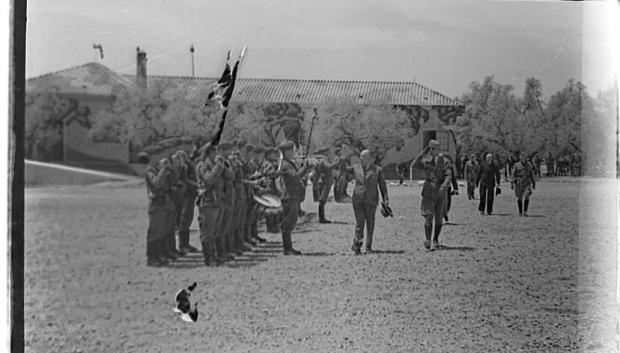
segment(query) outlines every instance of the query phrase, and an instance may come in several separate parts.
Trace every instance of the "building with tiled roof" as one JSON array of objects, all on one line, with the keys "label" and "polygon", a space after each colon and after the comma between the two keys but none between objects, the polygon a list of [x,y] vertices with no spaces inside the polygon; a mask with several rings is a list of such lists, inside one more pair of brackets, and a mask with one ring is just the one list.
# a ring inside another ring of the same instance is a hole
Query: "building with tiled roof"
[{"label": "building with tiled roof", "polygon": [[[420,122],[419,131],[400,151],[389,151],[383,161],[387,164],[408,159],[421,148],[430,138],[438,139],[446,153],[453,153],[455,149],[454,141],[441,126],[453,124],[462,107],[458,101],[415,82],[348,81],[256,78],[238,78],[231,102],[237,105],[261,105],[266,114],[285,114],[275,119],[284,118],[303,119],[304,115],[310,116],[312,109],[325,104],[347,104],[399,106],[410,114],[415,115]],[[26,92],[54,92],[71,100],[75,104],[73,116],[86,114],[92,116],[95,111],[108,108],[118,96],[127,91],[143,89],[147,86],[159,85],[172,94],[181,90],[187,100],[203,100],[206,96],[210,86],[218,78],[146,75],[146,61],[138,58],[137,75],[118,74],[100,63],[91,63],[31,78],[26,81]],[[91,159],[128,163],[130,154],[127,145],[94,143],[86,138],[88,126],[71,123],[65,129],[63,158],[68,162],[85,161]],[[87,115],[76,121],[89,120]],[[292,134],[286,138],[298,138]]]}]

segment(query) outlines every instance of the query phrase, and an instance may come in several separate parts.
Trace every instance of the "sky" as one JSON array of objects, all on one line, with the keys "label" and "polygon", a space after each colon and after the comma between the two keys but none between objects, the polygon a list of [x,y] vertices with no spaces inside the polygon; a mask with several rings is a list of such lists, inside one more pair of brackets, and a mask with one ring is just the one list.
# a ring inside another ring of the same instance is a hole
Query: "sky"
[{"label": "sky", "polygon": [[[446,0],[316,0],[310,1],[260,0],[54,0],[28,0],[26,73],[27,78],[97,60],[117,72],[134,74],[136,46],[147,52],[149,74],[190,76],[191,72],[190,44],[195,45],[196,76],[220,76],[228,49],[237,55],[245,42],[248,49],[238,77],[392,81],[413,81],[452,97],[463,95],[471,81],[481,81],[485,76],[494,75],[497,81],[515,86],[515,93],[521,96],[526,78],[535,77],[542,81],[544,96],[549,96],[565,86],[569,78],[581,79],[592,92],[611,88],[616,72],[613,63],[617,63],[614,15],[618,14],[615,2]],[[97,58],[93,42],[104,46],[104,59]]]}]

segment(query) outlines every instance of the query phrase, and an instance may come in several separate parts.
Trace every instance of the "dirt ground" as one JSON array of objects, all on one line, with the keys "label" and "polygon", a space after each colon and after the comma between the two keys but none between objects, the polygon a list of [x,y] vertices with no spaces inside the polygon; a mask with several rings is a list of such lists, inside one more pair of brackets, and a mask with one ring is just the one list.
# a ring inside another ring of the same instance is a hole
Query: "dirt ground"
[{"label": "dirt ground", "polygon": [[[389,186],[395,218],[377,217],[374,247],[381,253],[355,256],[350,250],[355,222],[350,204],[327,204],[328,217],[338,223],[323,226],[316,222],[316,204],[306,201],[301,208],[314,213],[293,233],[294,246],[306,254],[301,257],[282,256],[279,234],[267,234],[268,243],[224,266],[205,268],[199,255],[194,253],[164,268],[145,267],[146,194],[143,187],[128,183],[26,189],[25,236],[25,352],[558,352],[573,351],[616,352],[616,252],[618,183],[614,180],[560,179],[540,182],[534,194],[528,219],[518,217],[515,201],[506,184],[496,203],[494,216],[481,216],[477,211],[477,201],[468,201],[463,187],[455,200],[441,238],[443,250],[428,253],[423,247],[423,220],[419,214],[420,186]],[[175,291],[195,281],[199,283],[191,299],[199,301],[200,318],[196,323],[183,322],[173,311]],[[190,241],[198,246],[196,231]]]}]

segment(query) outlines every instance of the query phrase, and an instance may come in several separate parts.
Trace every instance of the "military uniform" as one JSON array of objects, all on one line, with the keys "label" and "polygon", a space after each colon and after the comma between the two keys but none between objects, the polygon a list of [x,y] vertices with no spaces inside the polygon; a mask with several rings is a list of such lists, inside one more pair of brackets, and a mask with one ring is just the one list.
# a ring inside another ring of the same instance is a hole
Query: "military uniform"
[{"label": "military uniform", "polygon": [[223,194],[220,186],[221,182],[221,176],[224,171],[223,167],[206,158],[196,165],[196,172],[199,188],[199,195],[197,204],[199,209],[199,216],[200,238],[205,264],[210,265],[211,261],[221,261],[220,254],[216,254],[216,241],[218,236],[217,229],[219,218],[222,211],[222,202]]},{"label": "military uniform", "polygon": [[185,172],[183,166],[173,167],[173,172],[169,174],[169,180],[171,187],[171,198],[173,202],[173,210],[170,221],[168,234],[166,241],[167,256],[172,259],[185,254],[177,250],[175,232],[179,228],[183,206],[185,192],[184,175]]},{"label": "military uniform", "polygon": [[149,220],[147,232],[147,265],[154,266],[165,264],[166,262],[164,258],[166,250],[163,243],[167,236],[169,231],[171,216],[174,207],[170,195],[170,186],[168,180],[168,174],[172,170],[150,166],[145,173],[145,182],[149,201],[148,208],[148,212]]},{"label": "military uniform", "polygon": [[[282,175],[282,181],[284,185],[284,189],[281,196],[282,208],[282,220],[280,224],[280,228],[282,233],[282,240],[285,255],[297,255],[301,253],[292,247],[292,240],[291,235],[296,225],[299,215],[300,203],[305,193],[305,186],[301,178],[307,173],[308,165],[299,168],[291,161],[283,157],[279,164],[278,170]],[[282,152],[292,150],[294,146],[292,142],[283,142],[278,147]]]},{"label": "military uniform", "polygon": [[322,160],[315,168],[319,175],[320,180],[318,182],[320,186],[318,211],[320,223],[332,223],[325,218],[325,205],[327,202],[331,188],[334,183],[334,168],[338,166],[338,160],[336,160],[332,163],[326,160]]},{"label": "military uniform", "polygon": [[476,160],[471,159],[465,163],[465,175],[467,182],[467,192],[469,200],[476,199],[474,195],[476,187],[476,180],[478,172],[480,167]]},{"label": "military uniform", "polygon": [[[416,168],[424,169],[425,175],[425,180],[422,189],[421,214],[425,220],[425,239],[424,246],[428,249],[434,250],[439,245],[438,240],[442,226],[442,219],[444,215],[446,198],[446,193],[451,182],[451,170],[444,162],[443,157],[439,156],[432,158],[423,160],[424,152],[413,160],[413,166]],[[439,146],[438,142],[431,140],[428,146]],[[433,231],[433,219],[434,221],[434,234]]]},{"label": "military uniform", "polygon": [[[281,215],[266,215],[265,218],[267,232],[272,233],[280,233],[280,226],[279,226],[281,219]],[[262,164],[261,169],[261,173],[265,175],[269,175],[275,173],[279,166],[274,162],[265,159]],[[273,178],[269,178],[266,186],[270,194],[274,195],[278,195]],[[273,154],[273,148],[269,151]]]},{"label": "military uniform", "polygon": [[[451,207],[452,201],[452,197],[453,193],[458,195],[458,184],[456,176],[455,166],[450,162],[448,162],[448,167],[446,167],[450,169],[451,178],[450,179],[450,184],[446,191],[446,199],[444,215],[444,219],[446,222],[449,220],[448,215]],[[444,160],[445,162],[445,157]]]},{"label": "military uniform", "polygon": [[234,197],[233,219],[232,226],[232,247],[239,256],[244,251],[251,250],[244,245],[244,238],[247,207],[247,193],[246,186],[242,183],[245,178],[244,166],[239,156],[235,152],[229,159],[234,178],[233,177]]},{"label": "military uniform", "polygon": [[527,216],[527,214],[529,203],[529,199],[532,193],[532,188],[535,188],[535,180],[534,171],[530,163],[517,162],[513,167],[512,174],[512,181],[511,186],[514,190],[515,196],[517,199],[518,207],[520,216],[523,215]]},{"label": "military uniform", "polygon": [[235,178],[233,170],[228,160],[223,161],[224,167],[224,171],[221,176],[222,209],[219,219],[218,228],[217,227],[219,244],[218,252],[227,260],[234,258],[233,256],[229,255],[233,249],[233,244],[232,233],[234,220],[233,215],[234,209],[235,191],[233,183]]},{"label": "military uniform", "polygon": [[185,181],[186,189],[183,202],[179,231],[179,247],[181,251],[190,251],[194,252],[198,250],[190,245],[190,228],[194,218],[194,210],[196,206],[196,201],[198,194],[198,188],[196,174],[196,168],[191,160],[186,160],[185,173]]}]

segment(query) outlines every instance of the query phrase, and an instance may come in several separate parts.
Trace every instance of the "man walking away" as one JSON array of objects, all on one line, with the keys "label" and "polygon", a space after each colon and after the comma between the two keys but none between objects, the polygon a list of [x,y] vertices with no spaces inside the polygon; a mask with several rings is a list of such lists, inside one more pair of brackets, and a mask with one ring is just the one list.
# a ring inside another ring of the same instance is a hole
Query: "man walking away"
[{"label": "man walking away", "polygon": [[480,190],[480,197],[479,210],[482,216],[484,214],[486,206],[487,215],[491,215],[493,211],[493,206],[495,191],[495,186],[500,186],[500,178],[501,180],[500,168],[494,161],[493,154],[489,153],[485,156],[485,161],[481,163],[476,182]]}]

